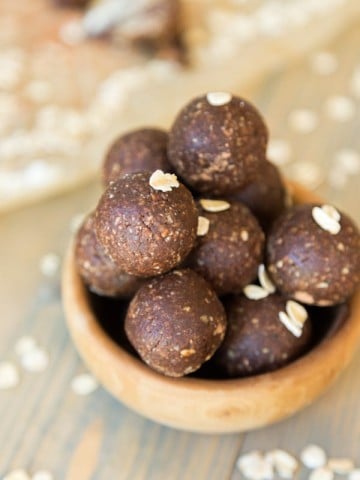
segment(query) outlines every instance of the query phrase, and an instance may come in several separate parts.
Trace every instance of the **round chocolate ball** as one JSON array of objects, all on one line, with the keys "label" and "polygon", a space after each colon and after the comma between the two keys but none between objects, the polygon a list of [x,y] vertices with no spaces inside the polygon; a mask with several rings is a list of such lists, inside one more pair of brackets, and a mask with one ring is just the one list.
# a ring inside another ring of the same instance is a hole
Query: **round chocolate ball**
[{"label": "round chocolate ball", "polygon": [[286,211],[275,221],[269,236],[267,246],[267,261],[269,273],[279,290],[285,295],[293,298],[303,303],[321,306],[335,305],[344,301],[353,294],[360,281],[360,234],[352,220],[344,214],[339,212],[331,206],[323,205],[304,204],[293,207]]},{"label": "round chocolate ball", "polygon": [[79,273],[90,290],[99,295],[112,296],[127,298],[131,297],[137,290],[140,286],[142,282],[139,278],[132,276],[120,271],[108,255],[106,255],[96,236],[94,229],[94,213],[87,217],[77,233],[75,247],[75,260]]},{"label": "round chocolate ball", "polygon": [[205,217],[209,222],[209,228],[206,234],[198,237],[197,244],[188,261],[188,266],[202,275],[212,286],[218,294],[237,293],[241,292],[244,286],[251,282],[257,275],[258,265],[262,263],[265,237],[263,232],[256,219],[246,206],[234,201],[230,202],[221,202],[225,205],[229,205],[227,209],[219,212],[210,212],[201,207],[202,203],[206,208],[211,208],[211,199],[209,207],[207,199],[201,199],[199,203],[199,213],[201,217]]},{"label": "round chocolate ball", "polygon": [[103,181],[106,186],[111,181],[116,180],[126,174],[144,171],[152,172],[158,169],[165,171],[170,171],[170,166],[167,159],[167,151],[168,135],[165,131],[155,128],[142,128],[128,133],[119,137],[111,146],[105,158],[103,165]]},{"label": "round chocolate ball", "polygon": [[269,161],[265,161],[255,180],[237,192],[234,193],[230,198],[241,202],[245,204],[257,218],[262,227],[267,231],[273,222],[286,208],[287,193],[278,168]]},{"label": "round chocolate ball", "polygon": [[267,129],[263,120],[258,111],[249,103],[242,98],[225,93],[215,92],[193,99],[178,115],[170,131],[168,152],[169,160],[175,170],[191,187],[200,192],[215,195],[222,195],[237,191],[253,180],[265,161],[265,153],[268,136]]},{"label": "round chocolate ball", "polygon": [[[179,265],[185,258],[193,247],[196,239],[197,219],[197,210],[192,196],[188,189],[176,180],[174,175],[166,175],[161,173],[165,182],[177,186],[151,186],[153,175],[146,173],[138,173],[126,175],[115,182],[110,183],[100,200],[96,210],[95,219],[95,227],[97,236],[107,253],[116,264],[119,269],[131,275],[147,277],[164,273]],[[159,188],[170,191],[163,191]]]},{"label": "round chocolate ball", "polygon": [[125,321],[125,331],[131,343],[145,362],[154,369],[168,376],[179,377],[190,373],[200,368],[202,364],[210,358],[223,340],[226,328],[226,319],[223,306],[210,286],[202,277],[189,269],[174,271],[162,276],[153,279],[139,289],[130,304]]},{"label": "round chocolate ball", "polygon": [[224,341],[211,361],[218,373],[227,377],[237,377],[260,374],[280,368],[301,355],[310,344],[312,330],[309,318],[304,323],[299,337],[295,336],[280,320],[279,316],[280,312],[286,313],[286,300],[278,294],[274,294],[259,300],[251,300],[242,295],[231,297],[225,306],[228,320],[228,326]]}]

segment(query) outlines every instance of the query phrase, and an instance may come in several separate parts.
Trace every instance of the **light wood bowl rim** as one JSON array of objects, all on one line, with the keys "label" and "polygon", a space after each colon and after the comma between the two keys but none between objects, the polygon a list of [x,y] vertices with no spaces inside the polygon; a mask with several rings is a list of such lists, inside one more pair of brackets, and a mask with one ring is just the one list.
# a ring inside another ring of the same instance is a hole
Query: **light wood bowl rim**
[{"label": "light wood bowl rim", "polygon": [[[170,378],[153,371],[149,367],[115,343],[100,326],[90,307],[86,290],[75,268],[73,242],[71,242],[63,265],[62,288],[64,310],[68,328],[76,347],[87,365],[104,387],[118,399],[132,409],[145,416],[160,423],[184,430],[213,433],[223,433],[238,432],[260,427],[287,417],[309,404],[324,391],[347,366],[355,352],[360,336],[360,292],[356,293],[350,302],[350,316],[333,336],[327,337],[308,353],[297,360],[282,368],[270,373],[239,379],[217,380],[200,379],[191,377]],[[287,183],[297,202],[308,203],[322,201],[319,197],[293,182]]]}]

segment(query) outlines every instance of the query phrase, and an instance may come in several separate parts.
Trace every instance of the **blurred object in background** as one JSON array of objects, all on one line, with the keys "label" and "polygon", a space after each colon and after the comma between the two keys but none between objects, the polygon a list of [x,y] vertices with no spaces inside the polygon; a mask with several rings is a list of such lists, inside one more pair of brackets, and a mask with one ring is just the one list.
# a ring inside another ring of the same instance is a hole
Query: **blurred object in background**
[{"label": "blurred object in background", "polygon": [[[349,34],[338,47],[346,56],[347,68],[353,72],[351,83],[343,76],[336,78],[342,58],[317,50],[342,32],[356,30],[360,15],[360,2],[356,0],[264,0],[260,1],[232,0],[100,0],[89,2],[82,0],[32,0],[28,2],[0,0],[0,212],[86,182],[98,173],[105,150],[116,136],[128,129],[148,125],[168,128],[175,113],[190,97],[209,90],[230,90],[243,96],[258,97],[257,103],[265,115],[271,119],[271,130],[278,141],[277,150],[285,164],[297,149],[296,134],[315,134],[323,120],[343,123],[346,134],[346,121],[355,121],[358,108],[354,102],[359,98],[358,52],[359,36]],[[310,51],[312,73],[324,79],[332,74],[334,81],[320,84],[318,93],[313,84],[307,85],[308,74],[300,89],[309,88],[309,97],[316,99],[313,105],[302,105],[296,78],[288,84],[293,90],[276,95],[279,102],[275,110],[268,95],[271,89],[272,74]],[[308,186],[316,188],[326,180],[345,185],[350,174],[329,173],[324,181],[318,166],[307,156],[308,167],[285,165],[286,174],[308,182]],[[320,106],[316,98],[326,92],[329,99],[324,107]],[[356,146],[348,142],[336,147],[356,151]],[[342,98],[348,89],[356,100]],[[347,155],[346,163],[355,165],[357,161]],[[321,162],[322,156],[316,152],[316,162]],[[291,114],[284,123],[280,118]],[[339,171],[339,160],[333,160]],[[271,117],[276,110],[277,120]]]}]

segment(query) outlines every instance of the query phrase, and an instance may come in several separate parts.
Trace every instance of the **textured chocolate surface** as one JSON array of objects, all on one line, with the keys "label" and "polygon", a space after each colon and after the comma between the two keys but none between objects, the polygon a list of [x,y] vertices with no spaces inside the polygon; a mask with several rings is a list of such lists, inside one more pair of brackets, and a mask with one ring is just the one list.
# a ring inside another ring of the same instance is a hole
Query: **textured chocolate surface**
[{"label": "textured chocolate surface", "polygon": [[249,103],[239,97],[233,96],[230,102],[220,106],[212,106],[205,95],[194,99],[179,113],[173,125],[169,135],[169,146],[168,150],[169,160],[178,174],[191,186],[200,192],[222,195],[236,191],[252,181],[265,161],[265,153],[268,135],[264,122],[257,110]]},{"label": "textured chocolate surface", "polygon": [[234,193],[230,198],[244,203],[250,209],[264,229],[267,230],[278,216],[285,210],[286,204],[286,191],[278,168],[270,162],[268,160],[262,164],[262,167],[258,173],[256,180],[252,182],[239,191]]},{"label": "textured chocolate surface", "polygon": [[124,298],[128,298],[132,296],[140,286],[142,282],[139,278],[132,276],[120,271],[108,255],[106,255],[96,236],[94,229],[94,214],[90,214],[84,222],[76,235],[75,258],[78,270],[84,281],[90,290],[100,295],[113,296]]},{"label": "textured chocolate surface", "polygon": [[188,265],[207,279],[218,294],[233,293],[240,293],[243,287],[256,278],[258,266],[263,261],[264,235],[257,221],[247,207],[237,202],[232,201],[229,209],[221,212],[211,213],[204,210],[199,206],[199,215],[207,218],[210,222],[209,230],[207,234],[198,238],[196,247],[189,257]]},{"label": "textured chocolate surface", "polygon": [[306,319],[301,337],[294,336],[279,320],[279,311],[285,311],[286,300],[277,293],[260,300],[249,300],[244,295],[231,297],[227,302],[226,307],[228,322],[227,331],[223,343],[211,361],[224,376],[232,377],[252,375],[263,373],[277,369],[293,360],[303,353],[311,340],[311,320]]},{"label": "textured chocolate surface", "polygon": [[154,369],[168,376],[182,376],[196,370],[207,360],[212,356],[223,340],[226,328],[226,319],[223,306],[210,286],[202,277],[189,269],[175,271],[151,280],[140,289],[134,297],[130,304],[125,321],[125,331],[131,343],[145,362]]},{"label": "textured chocolate surface", "polygon": [[170,270],[181,263],[193,247],[196,239],[197,217],[197,210],[191,194],[182,184],[168,192],[163,192],[153,189],[149,184],[149,174],[143,173],[136,173],[125,176],[117,181],[110,184],[100,200],[96,210],[95,227],[97,235],[106,252],[122,271],[132,275],[147,277],[163,273]]},{"label": "textured chocolate surface", "polygon": [[158,169],[168,172],[171,170],[167,158],[167,151],[168,135],[165,131],[154,128],[143,128],[128,133],[119,137],[111,146],[105,158],[103,166],[103,181],[105,185],[112,181],[116,180],[126,174],[144,171],[152,172]]},{"label": "textured chocolate surface", "polygon": [[360,234],[353,222],[342,212],[340,221],[341,229],[339,233],[332,234],[322,229],[314,220],[312,216],[313,205],[306,204],[293,207],[287,211],[275,222],[269,236],[267,246],[267,260],[269,273],[279,289],[282,293],[303,303],[323,306],[341,303],[354,293],[360,281]]}]

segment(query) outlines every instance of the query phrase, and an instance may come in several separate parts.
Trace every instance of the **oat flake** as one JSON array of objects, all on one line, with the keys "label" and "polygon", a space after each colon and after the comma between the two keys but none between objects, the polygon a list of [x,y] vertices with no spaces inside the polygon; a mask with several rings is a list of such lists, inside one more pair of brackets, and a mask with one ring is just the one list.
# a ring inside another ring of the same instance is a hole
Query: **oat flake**
[{"label": "oat flake", "polygon": [[36,341],[33,337],[29,336],[23,336],[18,339],[15,345],[14,349],[17,355],[22,356],[33,350],[37,348],[37,343]]},{"label": "oat flake", "polygon": [[302,329],[298,322],[295,321],[284,312],[280,311],[278,315],[280,321],[286,328],[289,331],[297,338],[301,337],[302,333]]},{"label": "oat flake", "polygon": [[354,470],[354,463],[351,459],[347,458],[330,458],[328,461],[327,466],[329,469],[338,474],[347,474]]},{"label": "oat flake", "polygon": [[246,477],[252,480],[273,480],[274,474],[272,466],[264,457],[259,451],[253,451],[239,457],[236,464],[240,472]]},{"label": "oat flake", "polygon": [[354,469],[353,471],[349,473],[348,478],[348,480],[360,480],[360,469]]},{"label": "oat flake", "polygon": [[270,451],[266,453],[265,458],[267,461],[271,463],[281,478],[289,479],[293,478],[294,475],[299,466],[297,459],[292,455],[285,451],[280,449],[276,449]]},{"label": "oat flake", "polygon": [[198,218],[197,232],[197,236],[203,236],[207,234],[209,230],[210,222],[206,217],[200,216]]},{"label": "oat flake", "polygon": [[99,386],[97,380],[90,374],[84,373],[74,377],[71,383],[71,387],[74,393],[78,394],[83,396],[88,395],[96,390]]},{"label": "oat flake", "polygon": [[312,471],[309,476],[309,480],[333,480],[334,476],[334,474],[329,468],[325,467],[319,467]]},{"label": "oat flake", "polygon": [[60,265],[60,257],[57,255],[53,253],[48,253],[41,258],[40,263],[40,270],[44,276],[51,277],[55,276],[59,269]]},{"label": "oat flake", "polygon": [[335,73],[338,68],[339,63],[337,57],[333,54],[329,52],[324,51],[320,51],[313,54],[310,59],[310,65],[313,72],[319,75],[326,76]]},{"label": "oat flake", "polygon": [[356,67],[351,78],[350,83],[350,88],[351,92],[356,98],[360,98],[360,67]]},{"label": "oat flake", "polygon": [[270,294],[274,293],[276,289],[275,285],[274,284],[270,278],[264,264],[260,264],[258,268],[258,276],[261,287],[262,287]]},{"label": "oat flake", "polygon": [[36,348],[25,354],[21,357],[21,363],[24,369],[30,372],[40,372],[44,371],[47,367],[49,362],[49,358],[47,352],[37,346]]},{"label": "oat flake", "polygon": [[323,181],[324,176],[321,169],[317,164],[309,162],[297,162],[292,165],[290,169],[291,175],[295,180],[307,186],[308,188],[313,189],[317,188]]},{"label": "oat flake", "polygon": [[322,448],[314,444],[310,444],[301,451],[300,457],[302,462],[307,468],[312,469],[321,467],[325,465],[327,461],[326,453]]},{"label": "oat flake", "polygon": [[292,155],[290,144],[286,140],[280,139],[270,139],[268,143],[267,150],[267,157],[271,162],[277,166],[281,166],[285,165],[290,162],[291,158],[291,153]]},{"label": "oat flake", "polygon": [[206,96],[208,103],[213,106],[222,106],[229,103],[232,99],[232,95],[230,93],[226,92],[211,92],[206,95]]},{"label": "oat flake", "polygon": [[355,150],[349,148],[345,148],[336,152],[334,161],[336,166],[339,170],[343,169],[346,174],[356,174],[360,173],[360,154]]},{"label": "oat flake", "polygon": [[54,478],[52,474],[48,471],[42,470],[37,472],[32,476],[31,480],[53,480]]},{"label": "oat flake", "polygon": [[158,190],[164,192],[170,192],[174,188],[178,188],[180,184],[179,183],[175,174],[165,173],[161,170],[157,169],[151,176],[149,180],[149,184],[154,190]]},{"label": "oat flake", "polygon": [[3,479],[4,480],[31,480],[31,478],[24,469],[17,469],[7,473]]},{"label": "oat flake", "polygon": [[344,96],[335,96],[328,98],[325,104],[325,110],[328,116],[333,120],[340,122],[346,122],[352,119],[356,112],[355,104],[351,98]]},{"label": "oat flake", "polygon": [[258,300],[266,297],[270,294],[269,293],[266,289],[260,286],[252,284],[250,284],[245,287],[244,286],[243,292],[245,296],[249,299],[254,300]]},{"label": "oat flake", "polygon": [[231,204],[223,200],[202,199],[200,199],[200,203],[203,209],[206,211],[214,213],[225,211],[229,209]]},{"label": "oat flake", "polygon": [[315,222],[324,230],[334,235],[338,234],[341,230],[341,226],[338,220],[335,220],[333,213],[329,216],[329,211],[327,208],[323,209],[323,207],[314,207],[312,210],[312,216]]},{"label": "oat flake", "polygon": [[17,386],[19,382],[19,375],[18,370],[15,365],[9,362],[0,362],[0,390],[6,390],[11,389]]},{"label": "oat flake", "polygon": [[313,111],[308,109],[296,109],[298,110],[293,110],[290,114],[288,118],[289,124],[291,128],[299,133],[307,134],[313,132],[317,128],[318,124],[318,118],[317,114]]},{"label": "oat flake", "polygon": [[286,304],[286,312],[287,314],[292,320],[301,325],[303,325],[308,317],[307,311],[306,310],[302,305],[297,302],[293,300],[289,300]]}]

